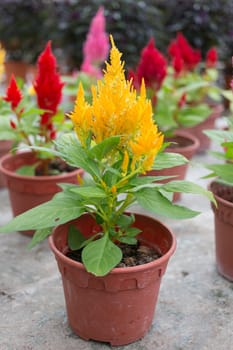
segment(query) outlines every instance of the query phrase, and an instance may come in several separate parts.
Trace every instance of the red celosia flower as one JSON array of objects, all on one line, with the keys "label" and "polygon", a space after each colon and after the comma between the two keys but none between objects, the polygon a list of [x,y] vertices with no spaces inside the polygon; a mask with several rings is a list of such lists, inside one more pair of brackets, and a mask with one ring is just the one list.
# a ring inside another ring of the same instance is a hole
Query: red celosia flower
[{"label": "red celosia flower", "polygon": [[49,123],[52,116],[57,113],[57,108],[61,100],[62,96],[62,88],[65,83],[62,83],[59,75],[56,70],[56,59],[51,50],[51,44],[52,43],[48,42],[45,49],[39,57],[38,62],[38,71],[37,76],[34,83],[34,88],[36,92],[38,105],[40,108],[48,110],[48,112],[45,112],[41,117],[41,124],[45,125]]},{"label": "red celosia flower", "polygon": [[213,47],[209,49],[206,55],[206,67],[211,68],[215,67],[217,62],[218,58],[217,50]]},{"label": "red celosia flower", "polygon": [[11,103],[11,107],[13,111],[17,106],[18,106],[22,99],[22,94],[17,85],[14,75],[12,75],[6,92],[6,96],[2,98],[6,101]]},{"label": "red celosia flower", "polygon": [[167,65],[166,60],[159,50],[155,47],[153,38],[151,38],[147,46],[143,48],[138,66],[136,72],[137,78],[140,85],[143,78],[146,86],[155,89],[159,89],[167,73]]},{"label": "red celosia flower", "polygon": [[179,53],[173,58],[172,63],[172,65],[176,74],[177,75],[178,75],[183,71],[184,67],[184,62],[180,54]]},{"label": "red celosia flower", "polygon": [[168,48],[168,52],[173,59],[178,56],[180,56],[183,60],[185,69],[190,70],[194,69],[196,66],[201,60],[201,54],[199,50],[196,50],[192,48],[192,47],[182,33],[178,33],[176,39],[172,41]]}]

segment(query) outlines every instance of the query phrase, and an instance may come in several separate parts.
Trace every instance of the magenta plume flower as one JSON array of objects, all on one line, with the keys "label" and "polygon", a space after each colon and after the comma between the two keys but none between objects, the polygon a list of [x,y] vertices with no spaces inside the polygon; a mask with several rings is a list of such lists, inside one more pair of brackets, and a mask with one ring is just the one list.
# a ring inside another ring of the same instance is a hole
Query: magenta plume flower
[{"label": "magenta plume flower", "polygon": [[101,6],[92,20],[89,29],[86,40],[83,46],[84,61],[88,61],[92,65],[98,65],[104,62],[107,58],[109,51],[109,40],[108,35],[105,31],[105,23],[104,8]]}]

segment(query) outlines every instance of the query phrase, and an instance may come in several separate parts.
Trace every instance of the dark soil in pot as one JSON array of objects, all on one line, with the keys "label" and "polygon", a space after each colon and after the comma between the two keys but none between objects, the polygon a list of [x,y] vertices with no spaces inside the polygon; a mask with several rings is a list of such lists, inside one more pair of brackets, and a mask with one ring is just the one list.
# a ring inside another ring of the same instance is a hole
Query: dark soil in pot
[{"label": "dark soil in pot", "polygon": [[[133,245],[124,244],[120,244],[118,245],[122,251],[123,256],[121,262],[115,267],[128,267],[142,265],[146,263],[148,263],[157,259],[161,257],[162,255],[160,252],[145,245],[138,242],[137,244]],[[77,250],[75,251],[70,251],[66,253],[67,254],[65,255],[74,260],[82,263],[81,255],[82,251],[81,250]]]}]

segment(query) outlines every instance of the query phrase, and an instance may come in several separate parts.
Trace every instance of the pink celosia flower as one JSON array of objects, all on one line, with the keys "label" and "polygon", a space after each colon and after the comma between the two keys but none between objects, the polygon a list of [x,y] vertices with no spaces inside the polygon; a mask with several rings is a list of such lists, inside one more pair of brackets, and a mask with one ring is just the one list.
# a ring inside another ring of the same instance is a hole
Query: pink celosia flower
[{"label": "pink celosia flower", "polygon": [[84,62],[86,58],[92,64],[99,64],[105,61],[108,55],[109,49],[109,39],[107,34],[105,31],[105,25],[104,8],[101,6],[94,17],[92,19],[87,37],[83,47]]},{"label": "pink celosia flower", "polygon": [[183,60],[185,69],[190,70],[194,69],[196,66],[201,60],[201,54],[199,50],[195,50],[188,42],[187,40],[182,33],[178,33],[176,37],[170,44],[168,48],[168,52],[170,56],[174,59],[175,57],[180,56]]},{"label": "pink celosia flower", "polygon": [[153,37],[151,38],[147,46],[142,49],[139,63],[137,67],[136,72],[133,77],[133,72],[130,73],[133,78],[133,83],[135,87],[138,85],[140,86],[143,78],[146,86],[155,90],[159,89],[167,73],[167,67],[166,60],[162,54],[155,46]]},{"label": "pink celosia flower", "polygon": [[56,69],[56,59],[51,50],[51,44],[52,43],[48,42],[44,50],[39,57],[38,62],[38,71],[37,76],[33,85],[36,92],[38,105],[40,108],[48,110],[48,112],[46,112],[41,115],[41,124],[45,125],[49,123],[52,116],[57,113],[57,108],[61,100],[62,96],[62,89],[64,85],[61,81],[60,76]]},{"label": "pink celosia flower", "polygon": [[13,111],[17,106],[18,106],[22,99],[22,94],[16,82],[14,75],[12,75],[8,86],[7,88],[6,95],[7,96],[3,97],[4,100],[11,103],[11,107]]},{"label": "pink celosia flower", "polygon": [[100,68],[91,64],[88,57],[86,57],[83,62],[80,68],[80,71],[86,73],[91,76],[95,78],[100,79],[102,78],[102,72]]},{"label": "pink celosia flower", "polygon": [[214,68],[216,65],[218,58],[218,56],[216,48],[213,47],[209,49],[206,55],[206,67],[210,68]]}]

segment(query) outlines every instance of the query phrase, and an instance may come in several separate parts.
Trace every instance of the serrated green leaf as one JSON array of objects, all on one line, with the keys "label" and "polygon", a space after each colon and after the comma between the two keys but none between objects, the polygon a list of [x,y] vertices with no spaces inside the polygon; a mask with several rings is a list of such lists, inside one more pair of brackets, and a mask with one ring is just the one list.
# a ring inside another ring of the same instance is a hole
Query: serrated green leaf
[{"label": "serrated green leaf", "polygon": [[74,225],[70,225],[69,227],[68,234],[68,244],[69,248],[73,250],[77,250],[81,248],[83,243],[86,239],[82,234]]},{"label": "serrated green leaf", "polygon": [[122,257],[122,253],[120,248],[113,243],[106,234],[103,237],[92,242],[85,247],[82,252],[82,260],[85,267],[87,271],[97,276],[103,276],[109,273],[120,261]]},{"label": "serrated green leaf", "polygon": [[51,234],[52,228],[42,228],[44,229],[40,229],[35,232],[30,242],[27,247],[30,249],[40,242],[42,241]]},{"label": "serrated green leaf", "polygon": [[149,189],[144,189],[140,191],[135,193],[135,196],[139,204],[145,209],[157,214],[162,215],[166,217],[177,219],[184,219],[193,217],[199,214],[199,212],[177,205],[171,202],[160,193],[158,189],[154,188]]}]

